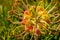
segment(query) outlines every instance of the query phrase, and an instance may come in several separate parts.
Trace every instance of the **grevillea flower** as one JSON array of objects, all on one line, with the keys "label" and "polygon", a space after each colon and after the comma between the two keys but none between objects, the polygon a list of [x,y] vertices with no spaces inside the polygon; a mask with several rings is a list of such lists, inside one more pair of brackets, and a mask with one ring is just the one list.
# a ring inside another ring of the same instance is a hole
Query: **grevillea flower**
[{"label": "grevillea flower", "polygon": [[25,10],[24,13],[24,17],[25,17],[28,18],[26,17],[31,18],[32,17],[32,13],[31,13],[27,10]]},{"label": "grevillea flower", "polygon": [[26,20],[25,21],[24,17],[22,17],[22,23],[25,24]]},{"label": "grevillea flower", "polygon": [[22,19],[22,24],[28,24],[29,22],[30,21],[26,20],[23,16]]},{"label": "grevillea flower", "polygon": [[27,9],[25,12],[24,10],[24,14],[29,15],[29,11]]},{"label": "grevillea flower", "polygon": [[38,28],[36,28],[35,31],[36,35],[39,35],[40,33],[40,32]]},{"label": "grevillea flower", "polygon": [[30,32],[33,28],[33,26],[25,26],[25,31]]},{"label": "grevillea flower", "polygon": [[46,10],[42,9],[40,9],[38,13],[38,17],[39,15],[42,21],[43,20],[47,22],[48,23],[50,23],[50,19],[49,21],[50,18],[49,15]]},{"label": "grevillea flower", "polygon": [[33,10],[35,7],[36,6],[31,6],[30,10]]},{"label": "grevillea flower", "polygon": [[17,5],[17,3],[14,3],[13,6],[16,7]]},{"label": "grevillea flower", "polygon": [[44,8],[40,6],[38,6],[36,10],[37,14],[40,10],[40,12],[44,10]]}]

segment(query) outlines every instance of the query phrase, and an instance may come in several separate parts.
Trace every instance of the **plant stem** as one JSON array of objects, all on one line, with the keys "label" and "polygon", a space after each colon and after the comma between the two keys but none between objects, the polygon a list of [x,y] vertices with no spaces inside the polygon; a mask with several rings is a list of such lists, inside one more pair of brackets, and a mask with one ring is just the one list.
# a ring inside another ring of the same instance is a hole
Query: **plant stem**
[{"label": "plant stem", "polygon": [[23,4],[26,9],[27,11],[28,9],[28,8],[26,4],[25,4],[23,0],[20,0]]},{"label": "plant stem", "polygon": [[50,4],[47,6],[45,10],[48,9],[51,4],[52,4],[53,0],[51,0]]},{"label": "plant stem", "polygon": [[55,4],[48,12],[49,13],[55,8],[58,3],[57,1]]}]

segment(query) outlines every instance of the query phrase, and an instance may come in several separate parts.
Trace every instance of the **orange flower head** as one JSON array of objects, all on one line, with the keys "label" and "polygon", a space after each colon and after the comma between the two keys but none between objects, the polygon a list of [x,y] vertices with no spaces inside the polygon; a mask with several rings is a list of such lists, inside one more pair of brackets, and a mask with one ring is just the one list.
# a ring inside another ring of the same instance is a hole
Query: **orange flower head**
[{"label": "orange flower head", "polygon": [[24,14],[29,15],[29,11],[27,9],[25,12],[24,10]]},{"label": "orange flower head", "polygon": [[29,24],[29,21],[27,20],[23,17],[22,20],[22,24]]},{"label": "orange flower head", "polygon": [[26,21],[23,16],[22,21],[22,22],[24,25]]},{"label": "orange flower head", "polygon": [[33,26],[25,26],[25,30],[28,32],[30,32],[33,28]]},{"label": "orange flower head", "polygon": [[31,18],[32,17],[32,13],[31,13],[27,10],[25,11],[24,12],[24,17],[25,17],[28,18],[26,17]]},{"label": "orange flower head", "polygon": [[35,7],[36,6],[31,6],[30,10],[33,10]]}]

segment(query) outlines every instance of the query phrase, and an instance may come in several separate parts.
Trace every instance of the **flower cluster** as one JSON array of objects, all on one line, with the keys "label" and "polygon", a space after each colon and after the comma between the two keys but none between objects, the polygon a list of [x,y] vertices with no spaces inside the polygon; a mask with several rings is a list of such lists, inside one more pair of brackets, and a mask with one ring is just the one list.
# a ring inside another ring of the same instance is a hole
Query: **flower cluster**
[{"label": "flower cluster", "polygon": [[0,3],[1,8],[0,6],[0,9],[2,9],[2,12],[0,14],[0,28],[3,28],[1,29],[0,30],[0,40],[6,40],[4,39],[11,40],[52,40],[52,39],[56,40],[60,40],[60,35],[59,37],[60,33],[60,14],[59,10],[60,10],[59,8],[60,4],[58,1],[59,0],[49,0],[51,1],[47,0],[11,0],[7,1],[9,0],[4,0],[4,3],[3,1],[1,5]]},{"label": "flower cluster", "polygon": [[[48,24],[51,22],[49,21],[49,14],[47,14],[47,11],[46,12],[44,8],[41,7],[39,8],[39,7],[36,8],[36,13],[35,13],[36,15],[34,16],[33,12],[32,11],[35,9],[35,6],[31,6],[29,9],[29,10],[25,10],[23,14],[23,17],[22,17],[22,24],[24,24],[25,31],[32,32],[38,35],[40,35],[40,26],[43,29],[46,28],[46,22]],[[41,22],[41,24],[38,23]],[[35,17],[35,16],[37,16]]]}]

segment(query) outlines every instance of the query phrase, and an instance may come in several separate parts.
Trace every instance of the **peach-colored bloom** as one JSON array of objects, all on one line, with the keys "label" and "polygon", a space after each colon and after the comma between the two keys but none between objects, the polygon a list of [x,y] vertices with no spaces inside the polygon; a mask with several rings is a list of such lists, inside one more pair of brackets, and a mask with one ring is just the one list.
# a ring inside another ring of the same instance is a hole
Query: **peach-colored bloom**
[{"label": "peach-colored bloom", "polygon": [[33,28],[33,26],[25,26],[25,30],[28,32],[30,32]]},{"label": "peach-colored bloom", "polygon": [[24,18],[23,16],[22,20],[22,24],[29,24],[29,21],[25,19]]},{"label": "peach-colored bloom", "polygon": [[32,18],[30,17],[32,17],[32,13],[31,13],[27,10],[25,11],[24,12],[24,17]]}]

